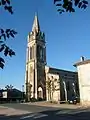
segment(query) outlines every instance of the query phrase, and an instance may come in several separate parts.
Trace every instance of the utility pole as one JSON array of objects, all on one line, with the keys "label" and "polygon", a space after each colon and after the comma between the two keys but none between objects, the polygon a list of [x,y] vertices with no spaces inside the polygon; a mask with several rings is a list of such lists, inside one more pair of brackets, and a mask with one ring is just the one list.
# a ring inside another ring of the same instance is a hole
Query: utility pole
[{"label": "utility pole", "polygon": [[24,99],[24,85],[22,85],[22,99]]}]

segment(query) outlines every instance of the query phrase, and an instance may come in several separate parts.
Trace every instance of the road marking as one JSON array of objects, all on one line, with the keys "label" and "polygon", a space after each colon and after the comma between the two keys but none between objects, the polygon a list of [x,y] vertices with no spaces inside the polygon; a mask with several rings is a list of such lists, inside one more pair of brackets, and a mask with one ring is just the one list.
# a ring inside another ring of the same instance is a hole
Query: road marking
[{"label": "road marking", "polygon": [[35,119],[40,118],[48,116],[49,115],[44,114],[40,114],[37,116],[33,118]]},{"label": "road marking", "polygon": [[23,120],[24,119],[31,118],[32,117],[34,119],[41,118],[49,115],[39,113],[33,114],[34,113],[31,114],[27,116],[26,116],[19,118]]},{"label": "road marking", "polygon": [[79,109],[77,110],[62,110],[56,113],[57,114],[75,114],[88,111],[87,109]]},{"label": "road marking", "polygon": [[67,114],[78,114],[79,113],[89,111],[86,109],[82,109],[80,110],[76,110],[69,113]]},{"label": "road marking", "polygon": [[30,114],[30,115],[22,117],[19,119],[24,119],[32,117],[33,117],[37,114]]},{"label": "road marking", "polygon": [[55,114],[67,114],[72,111],[70,110],[61,110]]}]

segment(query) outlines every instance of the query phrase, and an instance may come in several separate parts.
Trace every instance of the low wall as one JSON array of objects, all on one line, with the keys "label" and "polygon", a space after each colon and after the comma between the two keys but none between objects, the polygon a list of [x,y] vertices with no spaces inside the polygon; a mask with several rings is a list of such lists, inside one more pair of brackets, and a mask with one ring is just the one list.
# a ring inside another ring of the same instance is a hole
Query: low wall
[{"label": "low wall", "polygon": [[80,105],[86,107],[90,107],[90,101],[82,100],[84,101],[80,101]]}]

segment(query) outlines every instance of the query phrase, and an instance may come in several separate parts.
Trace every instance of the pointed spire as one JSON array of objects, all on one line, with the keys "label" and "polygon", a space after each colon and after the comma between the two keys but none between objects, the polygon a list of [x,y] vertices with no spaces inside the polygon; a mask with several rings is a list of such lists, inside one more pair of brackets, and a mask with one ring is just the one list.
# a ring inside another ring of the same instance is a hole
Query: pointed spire
[{"label": "pointed spire", "polygon": [[35,30],[36,32],[40,31],[40,27],[38,17],[37,13],[35,13],[35,16],[32,28],[33,33]]}]

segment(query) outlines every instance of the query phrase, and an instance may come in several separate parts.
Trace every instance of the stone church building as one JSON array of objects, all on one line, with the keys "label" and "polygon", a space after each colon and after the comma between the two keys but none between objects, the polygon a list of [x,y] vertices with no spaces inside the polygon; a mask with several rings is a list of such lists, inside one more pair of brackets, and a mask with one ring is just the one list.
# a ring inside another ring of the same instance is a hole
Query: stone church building
[{"label": "stone church building", "polygon": [[28,35],[28,39],[26,56],[26,67],[25,80],[26,92],[27,100],[30,101],[30,98],[37,98],[35,99],[41,98],[45,100],[62,101],[66,101],[70,99],[78,94],[79,94],[78,85],[78,77],[77,72],[74,72],[66,70],[59,69],[47,66],[46,55],[45,33],[41,31],[39,22],[38,17],[36,14],[34,20],[32,28],[32,30]]}]

